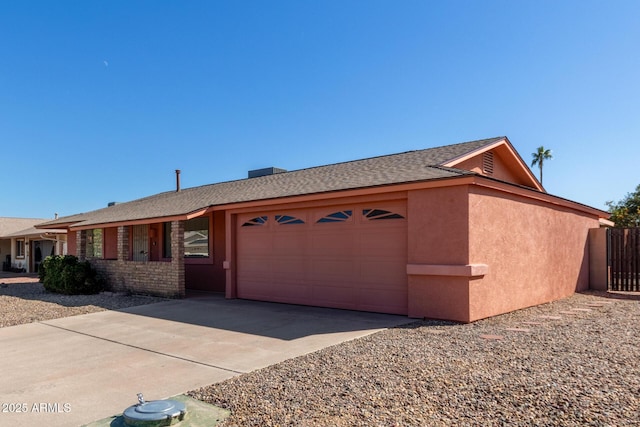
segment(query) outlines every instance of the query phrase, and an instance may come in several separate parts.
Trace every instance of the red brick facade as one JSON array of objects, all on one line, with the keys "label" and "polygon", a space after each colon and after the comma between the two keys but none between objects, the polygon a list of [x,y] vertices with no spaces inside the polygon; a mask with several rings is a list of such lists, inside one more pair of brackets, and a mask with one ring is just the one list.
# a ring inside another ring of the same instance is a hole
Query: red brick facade
[{"label": "red brick facade", "polygon": [[86,237],[87,231],[83,230],[76,234],[78,251],[77,256],[81,259],[88,259],[105,281],[107,289],[117,292],[128,292],[153,295],[174,298],[181,298],[185,296],[184,243],[184,221],[172,221],[171,225],[172,237],[171,241],[172,257],[171,261],[131,261],[130,257],[129,226],[118,226],[118,255],[117,260],[111,260],[92,258],[86,258]]}]

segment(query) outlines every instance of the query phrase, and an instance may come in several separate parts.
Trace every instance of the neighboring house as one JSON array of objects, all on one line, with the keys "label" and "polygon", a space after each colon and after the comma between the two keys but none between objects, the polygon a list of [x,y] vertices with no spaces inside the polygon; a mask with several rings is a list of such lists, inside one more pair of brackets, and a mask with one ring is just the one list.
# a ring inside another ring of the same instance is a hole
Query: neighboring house
[{"label": "neighboring house", "polygon": [[66,254],[66,230],[62,229],[43,230],[34,228],[36,224],[51,221],[51,219],[17,218],[0,217],[0,256],[3,271],[28,272],[32,273],[38,271],[38,266],[47,255]]},{"label": "neighboring house", "polygon": [[378,312],[468,322],[569,296],[589,287],[588,229],[599,227],[599,219],[609,217],[606,212],[546,193],[506,136],[287,172],[276,168],[254,171],[248,176],[267,175],[186,189],[166,192],[149,197],[51,221],[38,227],[65,228],[69,231],[69,252],[90,260],[105,277],[111,288],[183,298],[188,289],[225,292],[228,297]]}]

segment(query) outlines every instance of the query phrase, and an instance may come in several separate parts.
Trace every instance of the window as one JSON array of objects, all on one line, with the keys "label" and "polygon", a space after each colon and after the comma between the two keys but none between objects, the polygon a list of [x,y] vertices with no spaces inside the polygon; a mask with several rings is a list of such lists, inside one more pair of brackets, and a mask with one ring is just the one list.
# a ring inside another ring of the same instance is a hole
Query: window
[{"label": "window", "polygon": [[277,215],[276,214],[275,219],[278,224],[304,224],[304,221],[298,218],[286,215]]},{"label": "window", "polygon": [[87,257],[102,258],[103,256],[103,229],[93,229],[87,231],[87,242],[86,240],[87,247],[86,253]]},{"label": "window", "polygon": [[16,239],[15,244],[15,253],[16,258],[24,258],[25,256],[25,240],[23,239]]},{"label": "window", "polygon": [[402,215],[388,211],[380,209],[363,209],[363,216],[370,220],[376,220],[397,219],[401,219],[405,218]]},{"label": "window", "polygon": [[209,217],[199,217],[187,221],[185,225],[185,234],[184,238],[185,242],[185,257],[190,258],[204,258],[209,257]]},{"label": "window", "polygon": [[256,226],[260,226],[266,224],[268,217],[266,216],[262,216],[254,218],[253,218],[249,220],[242,224],[242,227]]},{"label": "window", "polygon": [[352,211],[350,210],[343,210],[345,211],[335,212],[330,214],[318,220],[317,223],[343,222],[347,221],[352,215]]},{"label": "window", "polygon": [[163,237],[162,258],[171,258],[172,256],[171,239],[172,241],[171,226],[171,222],[163,222]]}]

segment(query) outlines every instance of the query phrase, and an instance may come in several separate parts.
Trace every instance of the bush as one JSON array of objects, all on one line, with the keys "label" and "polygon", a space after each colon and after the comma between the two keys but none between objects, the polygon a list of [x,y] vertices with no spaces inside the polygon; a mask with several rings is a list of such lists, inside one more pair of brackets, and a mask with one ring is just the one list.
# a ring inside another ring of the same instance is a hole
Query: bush
[{"label": "bush", "polygon": [[79,261],[78,258],[72,255],[47,256],[41,264],[38,272],[40,280],[43,284],[45,289],[51,292],[73,295],[80,294],[94,294],[100,292],[103,288],[96,271],[92,267],[88,261]]}]

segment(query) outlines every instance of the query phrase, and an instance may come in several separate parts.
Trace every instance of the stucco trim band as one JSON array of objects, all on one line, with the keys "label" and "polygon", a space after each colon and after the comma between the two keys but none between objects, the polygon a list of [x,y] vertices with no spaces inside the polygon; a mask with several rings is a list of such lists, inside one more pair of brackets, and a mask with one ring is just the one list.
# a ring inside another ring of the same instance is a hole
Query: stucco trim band
[{"label": "stucco trim band", "polygon": [[484,264],[451,265],[417,264],[407,264],[407,274],[410,275],[433,276],[445,276],[468,277],[474,277],[483,276],[488,273],[488,265]]}]

